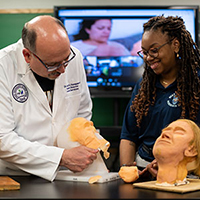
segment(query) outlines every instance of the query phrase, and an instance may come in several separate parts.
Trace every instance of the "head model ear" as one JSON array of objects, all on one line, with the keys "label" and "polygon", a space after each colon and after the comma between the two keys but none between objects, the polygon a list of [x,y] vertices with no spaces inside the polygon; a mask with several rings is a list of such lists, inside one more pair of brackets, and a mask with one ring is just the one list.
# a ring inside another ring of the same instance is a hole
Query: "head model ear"
[{"label": "head model ear", "polygon": [[196,147],[193,146],[195,145],[191,145],[184,151],[184,155],[187,157],[194,157],[198,154],[197,151]]}]

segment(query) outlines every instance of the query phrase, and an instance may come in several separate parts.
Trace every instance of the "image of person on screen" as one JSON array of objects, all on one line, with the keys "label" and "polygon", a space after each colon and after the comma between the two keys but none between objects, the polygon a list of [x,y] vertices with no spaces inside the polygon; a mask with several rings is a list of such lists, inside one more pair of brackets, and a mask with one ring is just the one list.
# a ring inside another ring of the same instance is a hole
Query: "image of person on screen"
[{"label": "image of person on screen", "polygon": [[71,45],[79,49],[83,55],[84,56],[97,56],[101,57],[108,56],[123,56],[130,55],[129,51],[124,45],[119,43],[120,42],[110,41],[109,39],[111,32],[112,27],[112,23],[111,19],[96,19],[94,20],[83,20],[80,25],[80,30],[78,34],[74,36],[74,40],[75,41],[71,42]]},{"label": "image of person on screen", "polygon": [[152,151],[154,143],[161,133],[162,129],[175,120],[181,118],[189,119],[199,124],[200,122],[200,65],[200,52],[197,45],[193,39],[190,32],[186,28],[183,18],[178,16],[170,16],[166,17],[162,16],[157,16],[149,19],[143,26],[143,32],[141,46],[141,50],[137,52],[144,62],[144,71],[141,79],[136,84],[133,90],[131,99],[128,104],[124,115],[121,133],[120,148],[120,164],[131,165],[136,164],[141,171],[148,166],[148,171],[154,177],[157,175],[156,164]]}]

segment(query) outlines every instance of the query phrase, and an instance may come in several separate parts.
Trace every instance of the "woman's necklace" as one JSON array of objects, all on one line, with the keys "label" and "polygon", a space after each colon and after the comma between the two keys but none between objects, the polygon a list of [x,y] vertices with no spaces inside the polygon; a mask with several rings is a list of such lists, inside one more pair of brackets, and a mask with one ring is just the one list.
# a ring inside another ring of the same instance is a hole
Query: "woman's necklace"
[{"label": "woman's necklace", "polygon": [[163,80],[162,83],[166,85],[169,84],[167,82]]},{"label": "woman's necklace", "polygon": [[172,83],[176,80],[176,78],[167,80],[168,81],[164,80],[166,79],[160,78],[161,85],[162,83],[164,87],[165,85],[165,87],[171,84]]}]

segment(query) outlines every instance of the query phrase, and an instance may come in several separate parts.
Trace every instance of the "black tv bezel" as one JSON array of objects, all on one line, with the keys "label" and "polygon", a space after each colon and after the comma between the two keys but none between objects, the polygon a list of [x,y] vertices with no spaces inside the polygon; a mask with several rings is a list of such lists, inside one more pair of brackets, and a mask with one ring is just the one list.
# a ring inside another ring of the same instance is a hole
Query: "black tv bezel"
[{"label": "black tv bezel", "polygon": [[[133,5],[127,6],[110,5],[100,6],[82,6],[61,5],[57,6],[54,6],[54,17],[59,18],[58,14],[59,10],[65,10],[63,9],[74,10],[85,10],[83,9],[91,10],[108,9],[112,10],[117,9],[121,10],[128,9],[126,10],[137,9],[149,9],[147,10],[156,9],[191,9],[195,11],[195,41],[198,47],[200,46],[199,43],[199,6],[197,5],[170,5],[158,6],[154,5],[148,6],[131,6]],[[91,96],[94,97],[130,97],[132,92],[132,90],[120,88],[106,87],[94,88],[90,87]],[[134,88],[134,86],[131,87]]]}]

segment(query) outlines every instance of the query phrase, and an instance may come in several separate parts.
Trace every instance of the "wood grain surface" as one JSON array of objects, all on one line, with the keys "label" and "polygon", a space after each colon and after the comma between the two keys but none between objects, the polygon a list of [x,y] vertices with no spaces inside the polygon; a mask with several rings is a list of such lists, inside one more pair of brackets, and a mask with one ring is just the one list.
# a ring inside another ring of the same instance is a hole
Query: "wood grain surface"
[{"label": "wood grain surface", "polygon": [[0,190],[16,190],[20,189],[20,184],[11,178],[7,176],[0,176]]},{"label": "wood grain surface", "polygon": [[155,190],[159,190],[171,192],[182,193],[191,192],[195,191],[200,190],[200,180],[198,179],[187,179],[189,182],[189,184],[176,186],[159,186],[155,184],[157,182],[155,181],[150,181],[146,182],[134,183],[133,184],[134,187],[150,189]]}]

